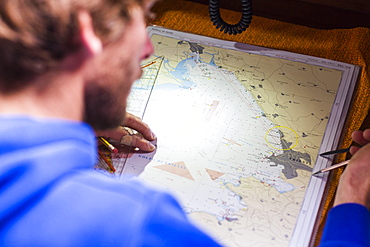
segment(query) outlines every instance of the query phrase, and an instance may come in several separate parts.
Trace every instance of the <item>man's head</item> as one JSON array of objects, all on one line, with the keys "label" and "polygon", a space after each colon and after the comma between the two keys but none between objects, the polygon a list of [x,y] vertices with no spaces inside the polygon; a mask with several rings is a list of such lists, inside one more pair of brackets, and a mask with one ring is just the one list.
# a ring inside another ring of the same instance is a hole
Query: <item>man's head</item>
[{"label": "man's head", "polygon": [[[85,52],[87,57],[92,57],[89,62],[79,64],[84,67],[85,93],[85,120],[97,128],[110,128],[117,124],[124,114],[125,101],[133,81],[139,78],[141,71],[139,62],[153,52],[145,31],[144,15],[153,0],[0,0],[0,94],[11,94],[32,86],[39,77],[52,71],[59,70],[62,63],[72,54]],[[73,65],[70,69],[74,70],[77,66]],[[118,111],[117,107],[124,107]],[[106,117],[110,118],[102,122]],[[115,120],[111,117],[117,116]]]}]

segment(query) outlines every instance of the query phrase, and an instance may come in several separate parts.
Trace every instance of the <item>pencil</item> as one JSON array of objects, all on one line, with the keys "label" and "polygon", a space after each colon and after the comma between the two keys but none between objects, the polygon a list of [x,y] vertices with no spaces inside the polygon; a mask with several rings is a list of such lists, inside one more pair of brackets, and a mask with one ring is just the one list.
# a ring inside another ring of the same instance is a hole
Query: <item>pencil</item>
[{"label": "pencil", "polygon": [[320,156],[325,156],[335,154],[345,153],[349,152],[350,148],[345,148],[347,149],[342,149],[330,151],[323,153],[320,154]]},{"label": "pencil", "polygon": [[145,68],[157,62],[155,61],[154,61],[150,63],[142,66],[142,68]]},{"label": "pencil", "polygon": [[98,137],[102,144],[104,144],[110,151],[114,153],[118,153],[118,149],[115,147],[110,143],[103,137]]},{"label": "pencil", "polygon": [[108,166],[109,168],[112,172],[113,173],[116,171],[114,167],[111,163],[104,155],[99,149],[98,152],[99,156],[103,159]]},{"label": "pencil", "polygon": [[312,174],[314,176],[315,176],[322,173],[336,169],[344,166],[348,164],[350,160],[346,160],[346,161],[341,162],[337,164],[331,166],[327,168],[322,169]]}]

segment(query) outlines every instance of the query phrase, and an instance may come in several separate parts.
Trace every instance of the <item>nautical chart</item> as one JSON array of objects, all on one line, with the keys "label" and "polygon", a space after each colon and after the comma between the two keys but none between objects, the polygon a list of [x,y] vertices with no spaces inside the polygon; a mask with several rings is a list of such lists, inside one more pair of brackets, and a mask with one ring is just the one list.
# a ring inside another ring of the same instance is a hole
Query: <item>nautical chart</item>
[{"label": "nautical chart", "polygon": [[[142,79],[134,84],[130,98],[128,111],[142,117],[157,135],[157,150],[153,153],[136,153],[126,160],[124,172],[137,174],[143,180],[166,189],[177,197],[190,217],[204,229],[226,246],[303,246],[307,245],[320,201],[327,177],[310,178],[314,167],[327,166],[329,161],[318,158],[318,153],[337,144],[337,133],[342,123],[338,123],[338,116],[342,118],[348,106],[344,103],[354,89],[349,85],[356,71],[355,66],[290,53],[273,51],[268,49],[192,35],[156,27],[148,28],[156,53],[145,62],[151,66],[145,67]],[[336,133],[335,138],[329,134]]]}]

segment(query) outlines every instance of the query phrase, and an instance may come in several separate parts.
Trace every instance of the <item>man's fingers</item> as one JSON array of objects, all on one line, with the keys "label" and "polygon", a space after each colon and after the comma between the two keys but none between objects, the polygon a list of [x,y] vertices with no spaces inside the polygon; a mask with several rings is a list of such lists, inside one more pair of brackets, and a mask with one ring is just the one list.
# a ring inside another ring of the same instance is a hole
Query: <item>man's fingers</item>
[{"label": "man's fingers", "polygon": [[98,136],[102,136],[108,139],[113,139],[111,140],[119,141],[123,135],[128,135],[128,133],[124,128],[120,127],[119,127],[111,130],[100,131],[96,131],[96,135]]},{"label": "man's fingers", "polygon": [[105,138],[113,140],[125,145],[134,147],[146,152],[151,152],[155,150],[155,146],[148,140],[141,135],[141,133],[139,133],[133,134],[132,131],[122,127],[113,130],[105,131],[101,131],[97,132],[97,136],[104,136]]},{"label": "man's fingers", "polygon": [[361,148],[356,146],[351,146],[350,149],[350,154],[353,155]]},{"label": "man's fingers", "polygon": [[368,142],[366,143],[370,143],[370,129],[365,129],[367,130],[364,130],[363,135],[364,139]]},{"label": "man's fingers", "polygon": [[156,147],[151,143],[147,140],[138,134],[134,134],[136,135],[126,135],[122,137],[120,143],[126,145],[135,147],[143,151],[150,152],[154,151]]},{"label": "man's fingers", "polygon": [[141,150],[142,151],[150,152],[155,150],[155,146],[149,142],[154,141],[156,137],[147,124],[144,123],[140,118],[133,115],[127,112],[126,118],[122,126],[119,127],[112,130],[100,131],[96,131],[97,136],[103,136],[128,146],[132,146]]},{"label": "man's fingers", "polygon": [[[369,129],[365,131],[360,131],[358,130],[353,132],[351,136],[354,141],[360,145],[367,145],[365,144],[369,143],[370,136],[370,131]],[[367,139],[368,137],[369,139]]]},{"label": "man's fingers", "polygon": [[[370,143],[370,129],[365,129],[367,130],[363,131],[358,130],[353,132],[351,136],[353,140],[353,141],[362,146],[364,146]],[[362,147],[352,146],[350,149],[350,153],[353,155]]]},{"label": "man's fingers", "polygon": [[147,124],[143,122],[140,118],[133,115],[129,113],[127,113],[125,121],[123,125],[126,127],[132,128],[133,129],[140,133],[145,139],[150,140],[155,140],[156,138],[155,134],[153,133]]}]

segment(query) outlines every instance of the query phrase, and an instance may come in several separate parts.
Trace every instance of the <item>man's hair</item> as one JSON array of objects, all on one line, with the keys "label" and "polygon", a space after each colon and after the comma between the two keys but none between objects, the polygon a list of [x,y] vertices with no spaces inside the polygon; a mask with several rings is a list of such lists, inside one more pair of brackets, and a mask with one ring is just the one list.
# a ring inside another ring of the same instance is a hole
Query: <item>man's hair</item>
[{"label": "man's hair", "polygon": [[112,43],[123,35],[125,25],[130,19],[130,7],[134,4],[142,6],[146,0],[0,0],[0,91],[4,93],[18,90],[25,87],[37,76],[57,67],[59,62],[69,54],[77,50],[81,47],[81,43],[79,39],[79,27],[77,17],[78,11],[83,10],[87,11],[92,17],[94,31],[104,44]]}]

